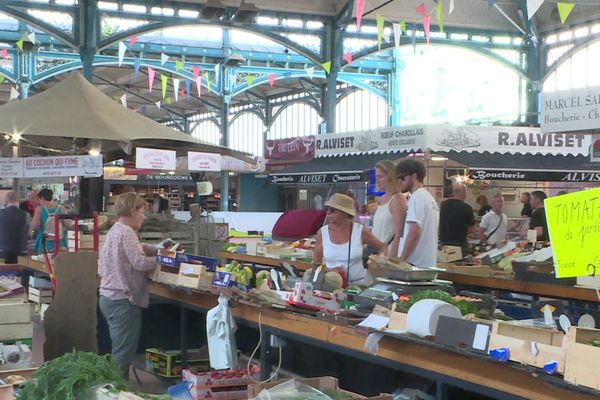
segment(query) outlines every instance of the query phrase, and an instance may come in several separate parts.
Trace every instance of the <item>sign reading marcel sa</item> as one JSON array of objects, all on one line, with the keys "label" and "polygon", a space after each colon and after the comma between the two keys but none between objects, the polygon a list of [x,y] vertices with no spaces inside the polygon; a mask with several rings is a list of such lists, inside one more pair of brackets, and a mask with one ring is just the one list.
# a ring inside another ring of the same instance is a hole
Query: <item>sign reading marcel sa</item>
[{"label": "sign reading marcel sa", "polygon": [[561,91],[541,94],[540,126],[543,132],[560,132],[578,130],[600,129],[600,87],[587,88],[565,91]]}]

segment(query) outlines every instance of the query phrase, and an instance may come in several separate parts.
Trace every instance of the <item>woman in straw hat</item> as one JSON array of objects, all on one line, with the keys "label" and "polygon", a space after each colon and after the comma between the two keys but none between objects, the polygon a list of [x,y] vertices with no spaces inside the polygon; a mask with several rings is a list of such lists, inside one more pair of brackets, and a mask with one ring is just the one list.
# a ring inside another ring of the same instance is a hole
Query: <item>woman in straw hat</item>
[{"label": "woman in straw hat", "polygon": [[323,264],[328,269],[335,269],[341,272],[348,284],[367,286],[372,283],[372,279],[364,267],[362,259],[363,251],[363,244],[374,248],[377,253],[385,254],[387,245],[378,240],[369,229],[364,227],[359,223],[353,222],[356,212],[354,201],[350,196],[339,193],[334,193],[325,204],[327,211],[327,224],[322,227],[317,234],[314,256],[315,265]]}]

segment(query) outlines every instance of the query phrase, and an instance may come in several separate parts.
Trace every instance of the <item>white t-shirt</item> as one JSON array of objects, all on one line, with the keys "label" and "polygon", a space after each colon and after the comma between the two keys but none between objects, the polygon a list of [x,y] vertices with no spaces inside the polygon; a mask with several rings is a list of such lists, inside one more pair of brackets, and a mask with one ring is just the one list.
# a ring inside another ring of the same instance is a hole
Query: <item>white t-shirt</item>
[{"label": "white t-shirt", "polygon": [[[483,216],[480,223],[480,227],[484,229],[486,236],[496,229],[496,227],[500,224],[497,230],[487,239],[487,243],[491,244],[495,244],[502,241],[506,238],[507,227],[508,217],[504,214],[498,215],[495,211],[490,211]],[[500,222],[500,218],[502,218],[502,222]]]},{"label": "white t-shirt", "polygon": [[412,253],[408,256],[407,261],[413,265],[427,267],[433,267],[437,266],[438,244],[439,207],[434,198],[425,188],[418,188],[411,196],[408,202],[407,215],[404,230],[404,234],[399,244],[398,255],[402,254],[404,243],[409,231],[410,221],[415,223],[421,228],[421,234],[415,248]]}]

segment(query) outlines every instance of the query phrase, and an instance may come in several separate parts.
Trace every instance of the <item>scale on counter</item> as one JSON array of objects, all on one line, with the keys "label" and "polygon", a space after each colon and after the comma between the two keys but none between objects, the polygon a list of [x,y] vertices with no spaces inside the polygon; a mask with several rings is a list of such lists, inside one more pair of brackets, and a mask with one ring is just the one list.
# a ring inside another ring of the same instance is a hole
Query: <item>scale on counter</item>
[{"label": "scale on counter", "polygon": [[422,290],[431,289],[443,290],[454,296],[455,292],[451,281],[441,280],[436,279],[428,281],[402,281],[383,278],[376,278],[376,282],[366,289],[353,297],[359,310],[364,310],[371,309],[378,304],[388,308],[400,295],[409,295]]}]

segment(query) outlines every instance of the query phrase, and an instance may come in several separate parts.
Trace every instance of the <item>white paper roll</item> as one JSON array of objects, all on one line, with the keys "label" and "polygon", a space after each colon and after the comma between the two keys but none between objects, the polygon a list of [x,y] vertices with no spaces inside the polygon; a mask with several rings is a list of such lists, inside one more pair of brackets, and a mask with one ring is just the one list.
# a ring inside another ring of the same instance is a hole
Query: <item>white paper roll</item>
[{"label": "white paper roll", "polygon": [[456,307],[443,301],[435,299],[425,299],[417,302],[409,309],[407,319],[407,331],[420,337],[431,336],[435,336],[438,320],[441,315],[456,318],[462,318],[460,310]]}]

